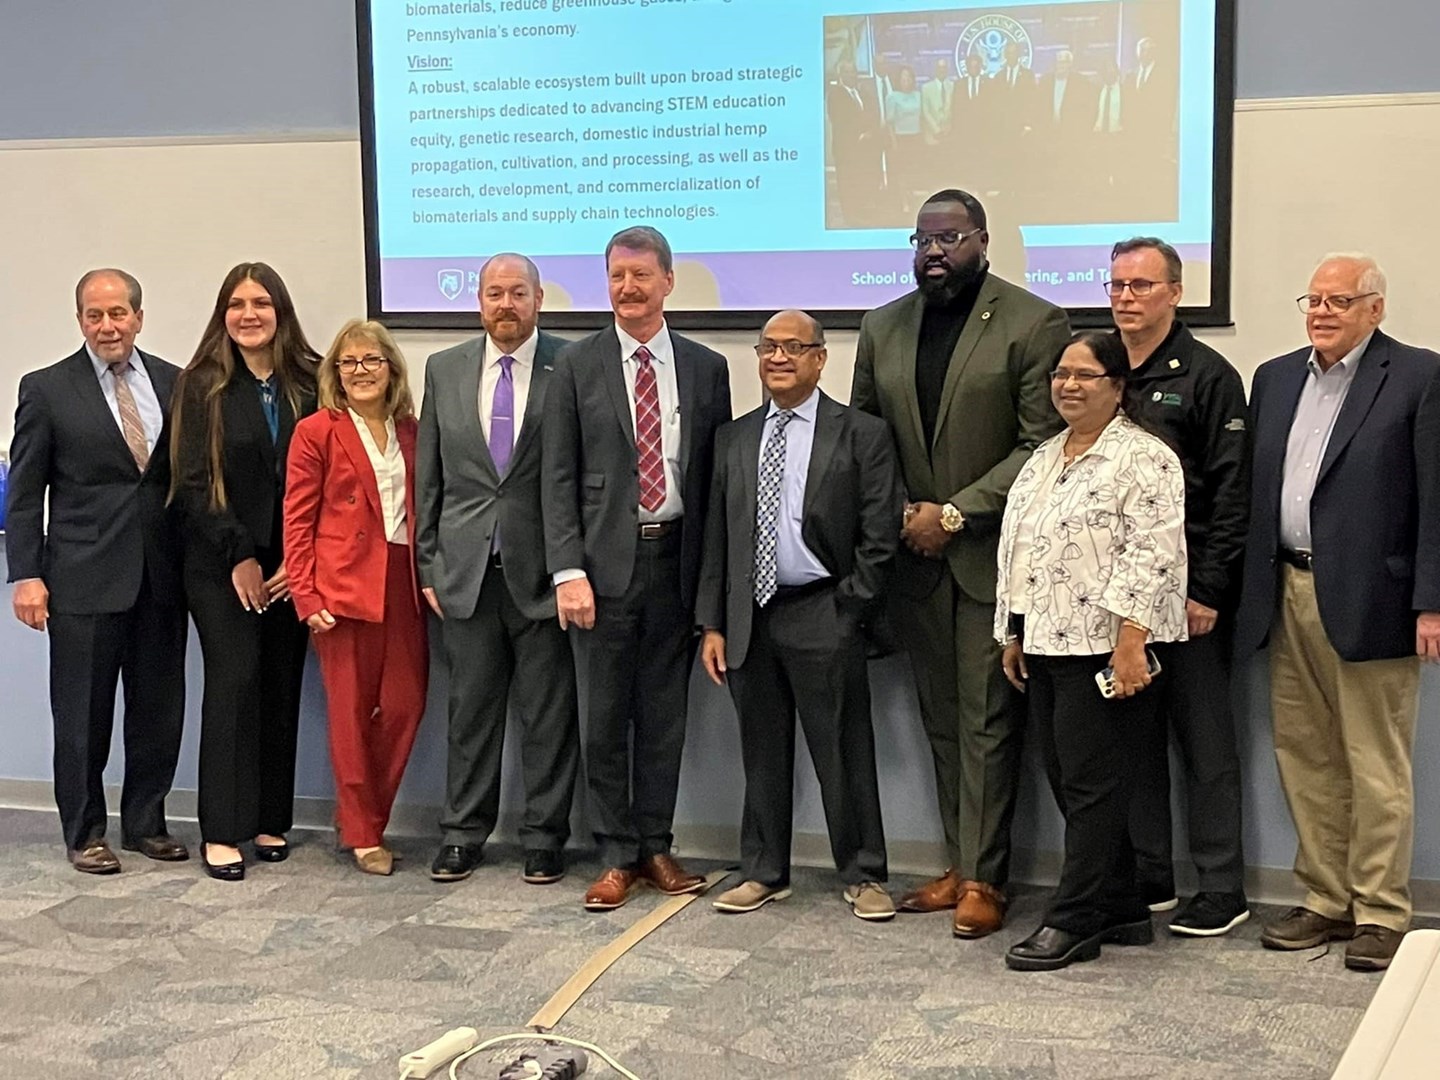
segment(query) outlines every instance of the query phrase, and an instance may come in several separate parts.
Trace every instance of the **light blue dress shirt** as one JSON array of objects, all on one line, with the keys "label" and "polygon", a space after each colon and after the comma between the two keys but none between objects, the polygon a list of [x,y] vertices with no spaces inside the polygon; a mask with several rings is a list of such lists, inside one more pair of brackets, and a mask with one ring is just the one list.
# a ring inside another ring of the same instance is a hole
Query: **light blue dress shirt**
[{"label": "light blue dress shirt", "polygon": [[[819,398],[818,388],[804,403],[792,410],[794,417],[786,427],[786,453],[782,476],[781,503],[777,519],[777,584],[781,586],[799,586],[832,575],[805,544],[802,535],[805,491],[813,445]],[[767,412],[761,435],[759,460],[763,469],[764,448],[776,424],[775,419],[781,409],[772,402]]]},{"label": "light blue dress shirt", "polygon": [[[127,380],[141,420],[149,453],[153,453],[163,427],[163,412],[148,373],[137,351],[133,347],[128,362],[130,370]],[[115,378],[107,362],[98,357],[87,342],[85,348],[93,366],[105,400],[123,437],[123,427],[116,392]]]},{"label": "light blue dress shirt", "polygon": [[1280,535],[1283,546],[1294,551],[1311,551],[1310,504],[1319,470],[1324,458],[1335,422],[1347,396],[1362,357],[1373,336],[1373,332],[1327,371],[1322,370],[1313,351],[1307,363],[1309,369],[1288,435],[1283,470],[1280,516]]}]

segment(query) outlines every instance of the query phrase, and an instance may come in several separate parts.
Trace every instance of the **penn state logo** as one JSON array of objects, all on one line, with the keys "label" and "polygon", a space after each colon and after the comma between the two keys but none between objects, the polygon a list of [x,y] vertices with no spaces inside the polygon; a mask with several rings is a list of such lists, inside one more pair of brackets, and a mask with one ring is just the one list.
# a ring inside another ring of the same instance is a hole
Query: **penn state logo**
[{"label": "penn state logo", "polygon": [[437,286],[442,295],[449,301],[453,301],[460,295],[464,288],[465,274],[463,270],[455,269],[442,269],[437,272]]},{"label": "penn state logo", "polygon": [[987,14],[972,21],[966,26],[957,43],[955,54],[956,70],[963,70],[967,55],[978,55],[984,64],[984,75],[991,75],[1005,67],[1005,47],[1012,41],[1020,46],[1020,63],[1027,69],[1032,67],[1033,47],[1029,34],[1021,23],[1003,14]]}]

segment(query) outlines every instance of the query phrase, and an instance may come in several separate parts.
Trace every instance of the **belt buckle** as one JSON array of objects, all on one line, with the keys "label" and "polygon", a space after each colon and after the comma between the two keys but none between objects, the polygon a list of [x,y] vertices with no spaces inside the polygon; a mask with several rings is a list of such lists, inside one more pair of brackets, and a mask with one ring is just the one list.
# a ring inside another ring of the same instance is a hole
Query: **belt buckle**
[{"label": "belt buckle", "polygon": [[664,535],[665,523],[645,523],[640,525],[639,530],[640,538],[648,540],[661,538]]}]

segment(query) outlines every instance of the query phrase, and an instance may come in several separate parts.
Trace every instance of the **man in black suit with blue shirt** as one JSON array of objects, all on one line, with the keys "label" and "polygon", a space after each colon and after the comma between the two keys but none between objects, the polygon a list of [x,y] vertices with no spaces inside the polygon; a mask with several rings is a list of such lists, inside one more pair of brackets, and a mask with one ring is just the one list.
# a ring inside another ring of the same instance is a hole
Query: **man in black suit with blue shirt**
[{"label": "man in black suit with blue shirt", "polygon": [[1253,378],[1251,404],[1254,446],[1250,521],[1236,634],[1237,653],[1244,657],[1270,642],[1270,691],[1277,765],[1298,835],[1295,873],[1306,894],[1303,903],[1265,927],[1261,940],[1270,949],[1299,950],[1345,939],[1345,966],[1366,971],[1387,968],[1412,918],[1410,879],[1414,811],[1411,772],[1421,660],[1440,661],[1440,355],[1400,343],[1378,329],[1385,315],[1386,277],[1371,257],[1344,253],[1324,259],[1299,299],[1311,345],[1261,365]]},{"label": "man in black suit with blue shirt", "polygon": [[587,910],[619,908],[642,879],[668,895],[699,891],[705,879],[685,872],[671,856],[672,826],[684,740],[689,677],[695,650],[693,615],[706,516],[715,430],[732,417],[728,370],[723,356],[667,329],[663,303],[674,287],[673,255],[663,234],[639,225],[612,236],[605,254],[615,324],[561,350],[547,394],[543,439],[543,507],[548,569],[554,578],[560,626],[575,625],[588,633],[585,753],[593,824],[607,870],[585,894]]},{"label": "man in black suit with blue shirt", "polygon": [[511,704],[519,727],[525,803],[519,838],[525,851],[522,878],[533,885],[561,880],[578,761],[577,696],[570,644],[556,621],[555,595],[545,564],[541,511],[541,433],[545,394],[564,340],[536,329],[544,294],[538,271],[529,258],[509,253],[492,256],[481,269],[477,295],[485,335],[433,355],[427,363],[416,456],[417,564],[423,594],[438,618],[449,669],[447,788],[441,820],[442,842],[431,868],[432,879],[452,883],[470,877],[498,820],[503,741]]},{"label": "man in black suit with blue shirt", "polygon": [[102,774],[110,747],[117,683],[123,675],[125,772],[121,803],[122,846],[163,862],[188,859],[186,846],[169,836],[164,811],[178,757],[184,713],[184,657],[187,627],[175,526],[165,503],[170,482],[168,412],[178,368],[134,347],[143,322],[141,286],[128,272],[109,268],[87,272],[76,286],[77,317],[86,345],[63,361],[26,375],[20,382],[6,510],[8,568],[16,617],[50,637],[50,692],[54,731],[54,787],[69,860],[82,873],[118,873],[121,865],[105,839],[107,815]]},{"label": "man in black suit with blue shirt", "polygon": [[887,869],[862,629],[885,586],[899,542],[904,496],[891,433],[884,420],[834,402],[817,386],[827,357],[822,327],[810,314],[792,309],[770,318],[755,349],[769,402],[721,429],[717,438],[711,503],[696,618],[703,631],[702,663],[713,682],[729,685],[739,718],[746,783],[741,841],[743,882],[713,902],[720,912],[747,912],[788,897],[796,711],[819,779],[834,861],[846,886],[844,897],[857,917],[878,922],[894,917],[895,907],[884,887]]}]

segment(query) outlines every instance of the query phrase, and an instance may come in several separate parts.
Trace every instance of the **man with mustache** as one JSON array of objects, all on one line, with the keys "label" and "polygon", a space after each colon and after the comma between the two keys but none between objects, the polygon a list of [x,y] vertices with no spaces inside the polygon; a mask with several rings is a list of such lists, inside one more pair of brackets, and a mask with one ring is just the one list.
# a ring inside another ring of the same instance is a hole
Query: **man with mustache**
[{"label": "man with mustache", "polygon": [[693,619],[716,428],[731,419],[730,385],[725,357],[667,329],[663,303],[674,287],[673,256],[666,237],[653,228],[636,225],[614,235],[604,252],[615,324],[561,350],[545,406],[543,503],[546,559],[555,584],[560,627],[576,626],[588,634],[585,750],[592,819],[606,870],[585,894],[585,908],[600,911],[621,907],[642,879],[669,896],[699,891],[705,878],[686,872],[671,855],[673,819],[684,740],[689,676],[696,648]]},{"label": "man with mustache", "polygon": [[1050,400],[1049,370],[1071,336],[1064,311],[989,272],[986,210],[972,194],[949,188],[934,195],[920,208],[914,236],[916,290],[865,315],[857,347],[851,405],[883,417],[894,431],[908,500],[891,597],[891,618],[913,661],[921,710],[934,760],[938,798],[950,865],[943,875],[901,900],[902,911],[954,910],[953,932],[966,938],[983,937],[1003,925],[1023,720],[1001,668],[999,648],[992,639],[998,534],[1009,487],[1034,448],[1062,427]]},{"label": "man with mustache", "polygon": [[467,878],[481,861],[499,811],[502,752],[509,705],[520,727],[525,806],[520,830],[526,883],[545,884],[561,880],[578,761],[577,698],[571,649],[555,618],[555,594],[544,563],[541,521],[541,419],[556,357],[565,341],[536,328],[544,294],[537,268],[526,256],[499,253],[481,267],[477,296],[484,335],[433,355],[426,366],[425,393],[417,442],[417,565],[424,596],[438,618],[449,670],[448,765],[442,844],[430,869],[433,880],[452,883]]},{"label": "man with mustache", "polygon": [[1268,949],[1301,950],[1344,939],[1346,968],[1370,972],[1388,967],[1410,922],[1414,800],[1411,774],[1421,660],[1440,661],[1440,355],[1400,343],[1378,329],[1386,313],[1386,277],[1374,259],[1362,254],[1338,254],[1321,261],[1299,301],[1311,345],[1260,365],[1252,382],[1251,413],[1255,429],[1250,516],[1236,634],[1236,655],[1244,658],[1270,641],[1270,692],[1277,766],[1299,839],[1294,873],[1306,893],[1303,903],[1265,927],[1260,940]]}]

